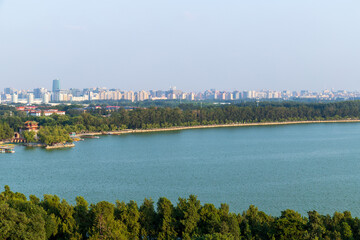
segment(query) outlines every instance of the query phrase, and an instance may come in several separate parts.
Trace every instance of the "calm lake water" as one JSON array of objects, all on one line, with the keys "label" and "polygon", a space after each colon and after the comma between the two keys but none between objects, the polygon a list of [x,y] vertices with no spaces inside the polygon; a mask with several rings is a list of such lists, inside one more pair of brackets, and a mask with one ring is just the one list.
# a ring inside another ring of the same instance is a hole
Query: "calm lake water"
[{"label": "calm lake water", "polygon": [[354,216],[360,216],[360,123],[328,123],[299,125],[204,129],[159,133],[147,133],[117,136],[104,136],[99,139],[90,139],[77,143],[74,149],[48,151],[43,149],[30,149],[18,146],[15,154],[0,154],[0,186],[9,185],[13,191],[21,192],[27,195],[34,194],[41,198],[43,194],[55,194],[74,204],[77,195],[84,196],[88,201],[93,203],[104,200],[113,202],[117,199],[125,201],[135,200],[140,204],[145,197],[155,199],[164,196],[176,204],[178,197],[187,197],[191,194],[196,194],[202,203],[214,203],[218,208],[221,202],[228,203],[233,212],[243,212],[251,203],[268,214],[279,215],[281,211],[290,208],[304,214],[310,210],[316,210],[323,214],[332,214],[336,211],[350,210]]}]

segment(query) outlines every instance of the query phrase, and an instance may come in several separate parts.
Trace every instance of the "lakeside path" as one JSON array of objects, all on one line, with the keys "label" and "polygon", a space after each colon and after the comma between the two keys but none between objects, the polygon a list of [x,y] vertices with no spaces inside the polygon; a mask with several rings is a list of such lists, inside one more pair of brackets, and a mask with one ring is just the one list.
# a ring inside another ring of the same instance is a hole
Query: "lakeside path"
[{"label": "lakeside path", "polygon": [[145,129],[127,129],[118,131],[98,132],[81,133],[76,135],[76,137],[86,136],[107,135],[116,135],[134,133],[139,133],[158,132],[175,131],[193,129],[215,128],[232,127],[238,127],[261,126],[283,125],[304,124],[327,123],[359,123],[360,119],[353,120],[349,119],[347,120],[332,120],[310,121],[296,121],[278,122],[274,122],[252,123],[248,123],[226,124],[205,125],[191,126],[173,127],[167,128]]}]

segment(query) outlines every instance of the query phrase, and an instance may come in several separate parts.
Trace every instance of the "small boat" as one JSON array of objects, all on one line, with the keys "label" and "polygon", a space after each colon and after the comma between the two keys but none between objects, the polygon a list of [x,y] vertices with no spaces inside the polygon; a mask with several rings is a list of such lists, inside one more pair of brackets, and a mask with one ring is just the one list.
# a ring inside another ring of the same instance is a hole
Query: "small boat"
[{"label": "small boat", "polygon": [[75,142],[84,141],[84,139],[80,138],[73,138],[71,139]]},{"label": "small boat", "polygon": [[95,139],[99,139],[100,137],[99,136],[85,135],[83,136],[82,137],[82,138],[86,138]]},{"label": "small boat", "polygon": [[0,145],[0,153],[15,153],[14,146],[9,144],[10,145]]},{"label": "small boat", "polygon": [[15,153],[15,150],[10,148],[11,149],[5,149],[5,153]]}]

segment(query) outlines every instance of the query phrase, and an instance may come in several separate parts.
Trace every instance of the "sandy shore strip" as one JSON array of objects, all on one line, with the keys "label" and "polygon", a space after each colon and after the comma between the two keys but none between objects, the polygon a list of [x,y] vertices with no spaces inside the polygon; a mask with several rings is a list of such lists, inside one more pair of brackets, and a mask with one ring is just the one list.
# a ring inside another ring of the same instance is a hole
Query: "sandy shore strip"
[{"label": "sandy shore strip", "polygon": [[73,143],[65,143],[67,144],[62,144],[48,145],[44,148],[48,150],[54,149],[67,148],[75,147],[75,144]]},{"label": "sandy shore strip", "polygon": [[76,137],[86,136],[107,135],[116,135],[134,133],[141,133],[158,132],[175,131],[193,129],[213,128],[234,127],[240,127],[259,126],[284,125],[303,124],[326,123],[355,123],[360,122],[360,119],[350,119],[346,120],[331,120],[309,121],[297,121],[275,122],[270,122],[248,123],[244,123],[224,124],[206,125],[190,126],[172,127],[166,128],[144,129],[127,129],[118,131],[98,132],[93,132],[76,134]]}]

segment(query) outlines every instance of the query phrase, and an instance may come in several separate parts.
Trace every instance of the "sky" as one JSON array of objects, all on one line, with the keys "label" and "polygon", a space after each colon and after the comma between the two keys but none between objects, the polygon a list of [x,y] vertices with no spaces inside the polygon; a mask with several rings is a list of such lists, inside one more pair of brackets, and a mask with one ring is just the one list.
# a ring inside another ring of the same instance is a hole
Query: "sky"
[{"label": "sky", "polygon": [[307,89],[311,90],[332,89],[360,90],[360,1],[356,0],[223,0],[101,0],[0,0],[0,89],[4,87],[12,87],[20,89],[29,89],[40,87],[51,89],[52,80],[59,77],[62,89],[71,88],[102,87],[132,90],[168,89],[171,85],[186,91],[200,91],[213,88],[221,90],[253,90],[268,89],[281,90],[285,89],[294,90]]}]

